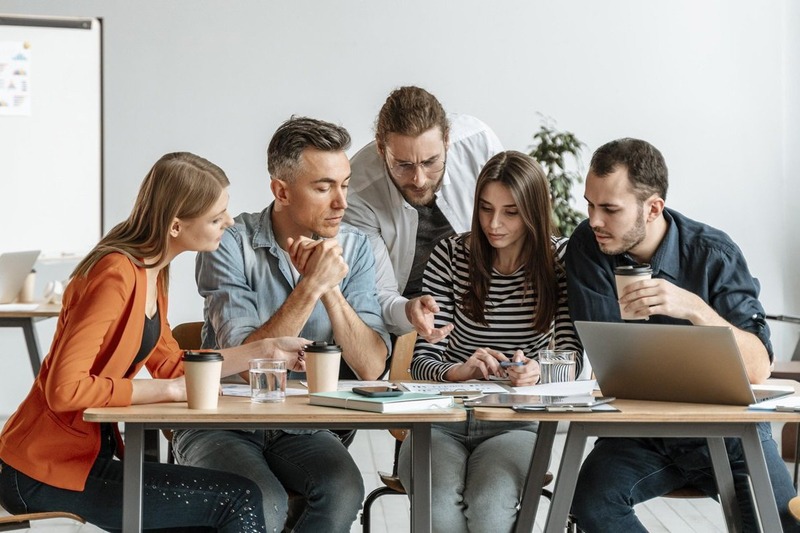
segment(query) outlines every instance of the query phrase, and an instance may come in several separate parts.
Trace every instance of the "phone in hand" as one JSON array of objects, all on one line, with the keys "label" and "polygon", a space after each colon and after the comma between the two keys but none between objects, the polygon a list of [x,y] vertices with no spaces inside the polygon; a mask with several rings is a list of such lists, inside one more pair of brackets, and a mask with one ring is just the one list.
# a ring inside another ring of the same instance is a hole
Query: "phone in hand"
[{"label": "phone in hand", "polygon": [[370,386],[368,387],[353,387],[351,392],[367,397],[393,397],[402,395],[402,391],[394,387],[388,386]]}]

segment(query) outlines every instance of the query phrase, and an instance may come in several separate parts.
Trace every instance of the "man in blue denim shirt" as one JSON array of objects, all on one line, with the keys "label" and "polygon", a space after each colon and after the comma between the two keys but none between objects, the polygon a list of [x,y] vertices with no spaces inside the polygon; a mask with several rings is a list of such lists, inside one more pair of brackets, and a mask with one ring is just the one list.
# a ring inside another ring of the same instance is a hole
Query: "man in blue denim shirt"
[{"label": "man in blue denim shirt", "polygon": [[[268,147],[268,165],[274,202],[261,213],[245,213],[235,218],[235,225],[227,230],[216,252],[198,254],[196,272],[199,293],[205,298],[203,347],[230,347],[268,337],[290,335],[340,344],[343,355],[340,377],[373,380],[381,376],[388,353],[388,339],[376,293],[373,251],[365,235],[355,228],[342,224],[351,169],[345,152],[351,140],[345,128],[314,119],[293,117],[278,128]],[[189,430],[178,432],[174,440],[175,453],[180,462],[239,473],[256,481],[262,491],[268,530],[282,531],[287,514],[287,488],[304,496],[306,504],[293,527],[292,532],[349,532],[365,494],[359,469],[338,437],[329,431],[291,430],[255,431]]]},{"label": "man in blue denim shirt", "polygon": [[[751,275],[740,249],[726,234],[664,207],[668,184],[667,166],[660,152],[647,142],[634,139],[620,139],[600,147],[593,156],[584,189],[590,218],[579,225],[571,237],[566,256],[570,314],[573,320],[621,321],[621,305],[627,314],[656,323],[731,326],[751,383],[760,383],[769,377],[772,352],[764,311],[758,299],[759,282]],[[691,484],[716,498],[717,492],[705,439],[621,438],[600,438],[580,470],[572,511],[580,528],[588,533],[604,531],[646,532],[636,516],[632,506]],[[759,431],[772,484],[785,532],[798,526],[788,511],[787,502],[795,494],[787,468],[779,454],[768,424],[759,424]],[[757,529],[742,449],[739,439],[725,439],[746,531]],[[616,296],[614,266],[651,263],[654,279],[634,282]]]}]

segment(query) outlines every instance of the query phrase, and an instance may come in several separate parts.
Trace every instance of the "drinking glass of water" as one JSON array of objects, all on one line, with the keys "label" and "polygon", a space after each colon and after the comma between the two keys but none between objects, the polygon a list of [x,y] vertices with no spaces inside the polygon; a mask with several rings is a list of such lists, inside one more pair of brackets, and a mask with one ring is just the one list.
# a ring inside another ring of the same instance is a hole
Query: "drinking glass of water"
[{"label": "drinking glass of water", "polygon": [[576,379],[576,373],[577,351],[573,350],[540,350],[538,353],[538,360],[540,367],[541,376],[539,384],[544,384],[560,382],[573,381]]},{"label": "drinking glass of water", "polygon": [[286,383],[287,378],[286,361],[275,359],[255,359],[250,361],[249,366],[249,378],[251,390],[251,401],[259,403],[278,402],[283,402],[285,399]]}]

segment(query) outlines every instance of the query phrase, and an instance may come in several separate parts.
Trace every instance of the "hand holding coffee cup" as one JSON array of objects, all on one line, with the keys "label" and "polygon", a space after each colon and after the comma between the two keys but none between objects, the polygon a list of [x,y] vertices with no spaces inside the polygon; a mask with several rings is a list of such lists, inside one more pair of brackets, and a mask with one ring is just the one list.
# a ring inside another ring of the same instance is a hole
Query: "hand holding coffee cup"
[{"label": "hand holding coffee cup", "polygon": [[[639,264],[635,265],[631,265],[617,266],[614,270],[618,300],[622,297],[628,286],[638,281],[647,280],[652,278],[652,267],[648,264]],[[623,303],[619,305],[622,320],[647,320],[649,317],[638,317],[631,313],[625,311]]]}]

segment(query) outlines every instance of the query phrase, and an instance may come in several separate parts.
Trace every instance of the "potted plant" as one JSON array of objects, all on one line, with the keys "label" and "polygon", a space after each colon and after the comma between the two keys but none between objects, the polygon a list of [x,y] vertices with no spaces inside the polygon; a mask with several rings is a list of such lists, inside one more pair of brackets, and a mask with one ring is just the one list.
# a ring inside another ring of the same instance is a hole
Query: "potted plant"
[{"label": "potted plant", "polygon": [[567,237],[572,233],[579,222],[586,218],[585,214],[575,209],[571,203],[573,185],[583,183],[581,171],[581,160],[580,155],[585,144],[578,139],[572,132],[558,130],[555,126],[555,122],[551,119],[543,118],[540,128],[533,136],[534,145],[530,147],[529,155],[539,162],[547,174],[550,185],[554,222],[561,235]]}]

